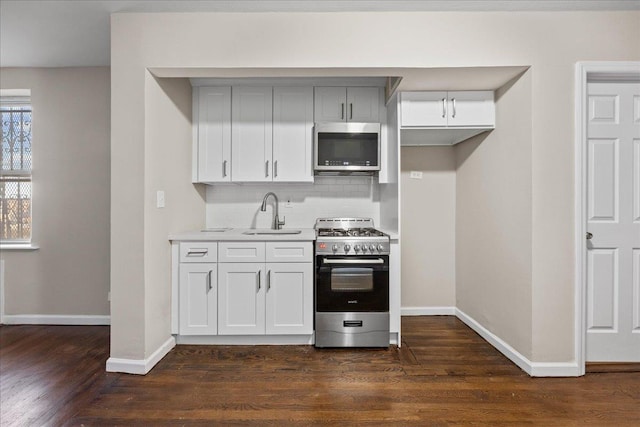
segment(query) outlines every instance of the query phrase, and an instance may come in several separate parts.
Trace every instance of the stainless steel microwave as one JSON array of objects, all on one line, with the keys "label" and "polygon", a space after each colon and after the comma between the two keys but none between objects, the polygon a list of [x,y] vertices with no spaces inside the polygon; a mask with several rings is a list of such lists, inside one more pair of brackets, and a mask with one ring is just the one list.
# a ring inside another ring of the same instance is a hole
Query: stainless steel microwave
[{"label": "stainless steel microwave", "polygon": [[363,123],[342,122],[338,123],[316,123],[314,129],[314,169],[316,174],[331,173],[360,172],[374,173],[380,170],[381,125],[377,123]]}]

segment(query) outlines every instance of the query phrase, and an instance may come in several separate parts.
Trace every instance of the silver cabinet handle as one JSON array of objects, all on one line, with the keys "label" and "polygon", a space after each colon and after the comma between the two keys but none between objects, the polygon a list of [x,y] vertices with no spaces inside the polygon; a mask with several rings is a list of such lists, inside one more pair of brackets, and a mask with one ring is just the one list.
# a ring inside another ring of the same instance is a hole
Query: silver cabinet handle
[{"label": "silver cabinet handle", "polygon": [[212,270],[208,270],[210,271],[207,274],[207,294],[212,288]]},{"label": "silver cabinet handle", "polygon": [[275,176],[273,177],[277,177],[278,173],[278,170],[277,165],[278,167],[278,162],[279,161],[275,160],[273,165],[274,169],[273,175]]},{"label": "silver cabinet handle", "polygon": [[346,118],[344,116],[345,111],[344,113],[345,104],[343,103],[341,103],[341,119],[342,119]]},{"label": "silver cabinet handle", "polygon": [[455,118],[456,116],[456,99],[454,98],[451,99],[452,103],[452,118]]},{"label": "silver cabinet handle", "polygon": [[442,118],[445,118],[446,116],[446,98],[442,98]]},{"label": "silver cabinet handle", "polygon": [[259,292],[261,288],[261,270],[259,270],[257,274],[257,292]]},{"label": "silver cabinet handle", "polygon": [[591,240],[593,238],[593,234],[591,232],[587,232],[586,234],[586,238],[587,240]]},{"label": "silver cabinet handle", "polygon": [[269,270],[267,274],[267,291],[269,291],[271,287],[271,270]]},{"label": "silver cabinet handle", "polygon": [[353,119],[353,103],[350,103],[350,119]]},{"label": "silver cabinet handle", "polygon": [[226,177],[227,175],[227,160],[224,160],[223,163],[223,177]]},{"label": "silver cabinet handle", "polygon": [[327,264],[384,264],[384,260],[380,258],[376,259],[334,259],[324,258],[324,263]]},{"label": "silver cabinet handle", "polygon": [[268,177],[269,175],[269,163],[268,159],[265,163],[265,177]]},{"label": "silver cabinet handle", "polygon": [[207,255],[208,254],[208,250],[206,249],[192,249],[194,250],[189,250],[186,255],[188,257],[203,257]]}]

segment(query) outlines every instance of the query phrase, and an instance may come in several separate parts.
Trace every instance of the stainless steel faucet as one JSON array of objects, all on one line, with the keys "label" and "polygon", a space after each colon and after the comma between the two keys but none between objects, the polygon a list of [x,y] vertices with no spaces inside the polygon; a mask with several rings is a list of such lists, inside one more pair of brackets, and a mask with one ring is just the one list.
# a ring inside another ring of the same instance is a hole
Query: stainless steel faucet
[{"label": "stainless steel faucet", "polygon": [[260,210],[264,212],[266,210],[266,206],[267,200],[269,196],[273,196],[275,203],[274,211],[275,215],[274,216],[272,228],[275,230],[280,230],[284,224],[285,226],[285,218],[281,221],[279,220],[278,209],[278,199],[275,193],[271,192],[267,192],[264,196]]}]

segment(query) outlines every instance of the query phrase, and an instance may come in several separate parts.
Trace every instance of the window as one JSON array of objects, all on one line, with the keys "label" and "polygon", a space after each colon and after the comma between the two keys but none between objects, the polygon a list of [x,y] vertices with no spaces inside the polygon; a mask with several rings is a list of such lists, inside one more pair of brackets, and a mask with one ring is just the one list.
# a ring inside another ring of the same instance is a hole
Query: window
[{"label": "window", "polygon": [[0,241],[7,243],[25,243],[30,242],[32,229],[31,206],[32,184],[31,174],[32,168],[32,114],[30,98],[21,96],[19,97],[0,97],[1,128],[0,173]]}]

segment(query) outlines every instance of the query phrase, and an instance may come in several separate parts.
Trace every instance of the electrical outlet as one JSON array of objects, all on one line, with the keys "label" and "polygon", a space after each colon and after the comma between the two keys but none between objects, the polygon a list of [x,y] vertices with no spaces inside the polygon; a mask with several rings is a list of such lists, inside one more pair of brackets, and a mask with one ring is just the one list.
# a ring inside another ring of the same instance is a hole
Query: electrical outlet
[{"label": "electrical outlet", "polygon": [[420,171],[411,171],[410,174],[410,178],[415,179],[422,179],[423,177],[423,173]]}]

